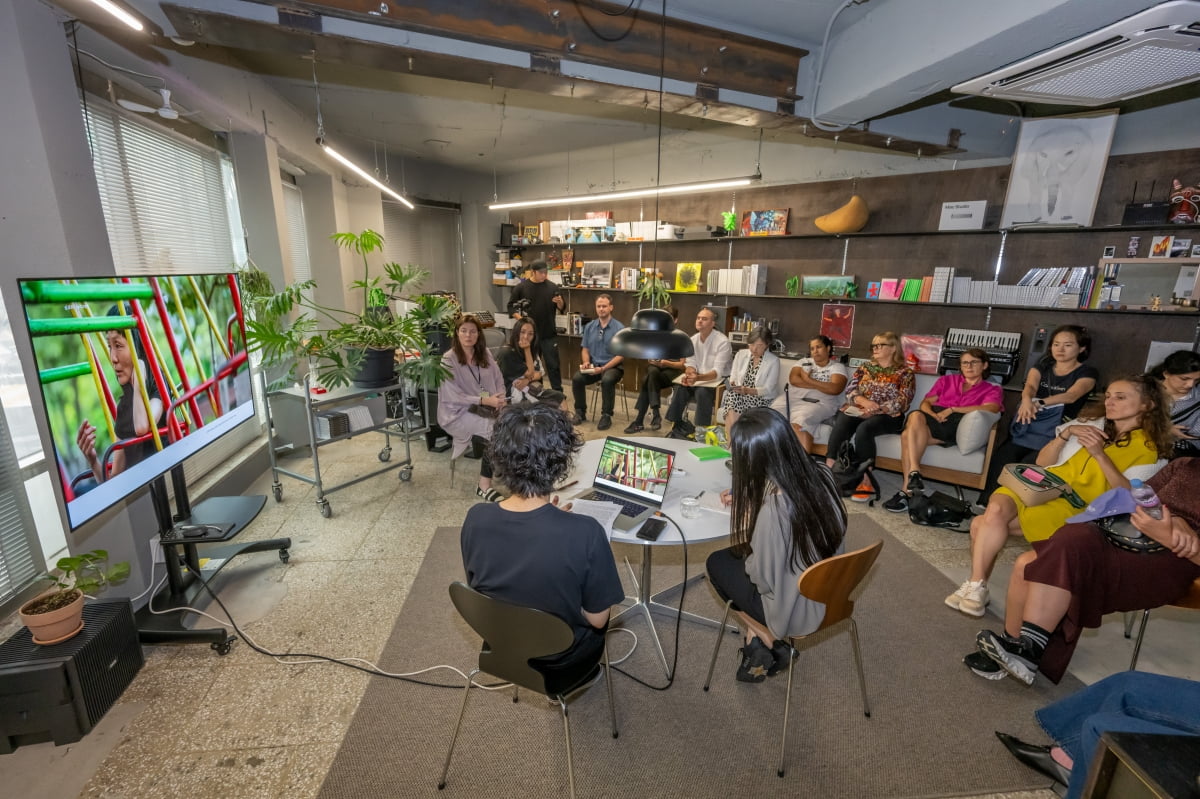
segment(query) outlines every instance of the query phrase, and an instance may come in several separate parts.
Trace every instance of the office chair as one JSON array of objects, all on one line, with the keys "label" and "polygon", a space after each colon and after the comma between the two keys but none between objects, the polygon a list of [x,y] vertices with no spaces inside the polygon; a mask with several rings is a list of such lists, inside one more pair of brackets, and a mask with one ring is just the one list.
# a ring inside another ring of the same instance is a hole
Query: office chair
[{"label": "office chair", "polygon": [[[1195,610],[1200,610],[1200,579],[1196,579],[1192,584],[1187,594],[1173,602],[1167,604],[1167,607],[1174,607]],[[1144,609],[1142,613],[1142,617],[1132,655],[1129,670],[1136,670],[1139,654],[1151,609]],[[1135,612],[1126,612],[1124,617],[1125,625],[1124,635],[1126,639],[1130,639]]]},{"label": "office chair", "polygon": [[[853,617],[854,603],[849,597],[870,570],[883,546],[882,540],[856,551],[828,558],[807,568],[798,579],[797,588],[805,598],[825,604],[826,609],[823,621],[817,629],[807,635],[793,636],[787,639],[790,646],[787,689],[781,735],[780,756],[777,776],[784,777],[787,731],[797,643],[813,634],[844,621],[849,621],[853,648],[863,702],[864,715],[869,718],[870,714],[857,627]],[[721,642],[731,608],[731,602],[727,601],[704,687],[708,692]]]},{"label": "office chair", "polygon": [[456,580],[449,588],[451,599],[461,616],[483,639],[477,668],[469,673],[461,707],[438,786],[439,790],[443,789],[475,675],[484,672],[514,685],[513,703],[517,701],[518,688],[522,688],[542,694],[557,702],[561,710],[566,744],[570,797],[575,796],[569,720],[566,697],[589,685],[602,667],[607,687],[613,739],[618,737],[611,679],[606,646],[597,662],[580,664],[573,674],[563,674],[550,678],[530,666],[529,659],[549,656],[566,650],[574,642],[574,634],[569,624],[549,613],[491,598]]}]

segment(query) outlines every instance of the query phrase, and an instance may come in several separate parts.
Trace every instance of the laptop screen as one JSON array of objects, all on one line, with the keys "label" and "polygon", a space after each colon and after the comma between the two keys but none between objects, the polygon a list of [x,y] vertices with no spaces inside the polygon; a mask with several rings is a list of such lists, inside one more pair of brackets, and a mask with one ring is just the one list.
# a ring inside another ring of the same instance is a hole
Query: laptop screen
[{"label": "laptop screen", "polygon": [[596,487],[616,490],[647,501],[657,507],[663,502],[675,455],[672,451],[650,447],[633,441],[610,438],[606,439],[596,470],[594,481]]}]

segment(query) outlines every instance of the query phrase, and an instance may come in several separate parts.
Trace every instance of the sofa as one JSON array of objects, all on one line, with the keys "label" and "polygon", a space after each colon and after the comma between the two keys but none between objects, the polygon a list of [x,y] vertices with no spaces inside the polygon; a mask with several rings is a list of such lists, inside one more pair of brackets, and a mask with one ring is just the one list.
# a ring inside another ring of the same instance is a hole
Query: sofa
[{"label": "sofa", "polygon": [[[930,445],[921,460],[921,472],[924,478],[953,485],[982,490],[996,440],[997,426],[1001,414],[976,411],[966,415],[960,424],[956,443],[946,447]],[[900,435],[884,435],[877,439],[876,468],[900,473],[902,469],[900,458]],[[916,408],[937,379],[937,375],[918,374],[912,409]],[[832,427],[828,422],[814,432],[814,453],[825,454],[825,449]],[[799,361],[781,358],[780,391],[786,386],[791,369]]]}]

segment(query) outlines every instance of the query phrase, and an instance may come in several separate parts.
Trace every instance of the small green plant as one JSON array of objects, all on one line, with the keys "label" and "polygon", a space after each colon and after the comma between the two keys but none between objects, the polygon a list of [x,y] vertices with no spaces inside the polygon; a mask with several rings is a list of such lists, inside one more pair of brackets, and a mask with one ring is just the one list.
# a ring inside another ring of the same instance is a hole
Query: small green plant
[{"label": "small green plant", "polygon": [[25,612],[32,614],[48,612],[66,606],[75,600],[74,591],[78,590],[86,594],[93,594],[105,590],[108,586],[122,583],[130,576],[130,564],[125,560],[106,568],[109,553],[105,550],[99,549],[61,558],[56,562],[56,571],[42,577],[55,586],[58,590],[40,598],[35,605],[27,606]]},{"label": "small green plant", "polygon": [[738,222],[736,213],[732,211],[722,212],[723,225],[727,235],[733,235],[737,232]]},{"label": "small green plant", "polygon": [[794,297],[798,296],[800,288],[800,277],[792,274],[785,282],[785,286],[789,296]]},{"label": "small green plant", "polygon": [[[405,295],[428,277],[428,271],[412,265],[383,264],[384,277],[370,275],[367,255],[383,249],[384,237],[368,228],[360,233],[339,232],[330,236],[339,246],[361,255],[363,278],[349,283],[349,288],[362,291],[363,310],[359,313],[318,303],[309,296],[316,283],[312,280],[295,283],[276,293],[268,275],[251,264],[241,269],[241,285],[253,318],[247,320],[247,337],[250,350],[261,352],[266,365],[285,365],[293,370],[297,360],[315,359],[317,378],[327,387],[347,386],[355,377],[368,350],[401,350],[407,354],[399,372],[421,385],[436,388],[448,374],[441,361],[442,353],[429,346],[425,333],[436,330],[448,331],[460,311],[455,303],[441,295]],[[393,299],[403,299],[416,304],[411,311],[396,319],[388,307]]]},{"label": "small green plant", "polygon": [[640,308],[643,303],[652,308],[665,308],[670,304],[671,296],[662,278],[655,272],[647,276],[642,282],[636,294]]}]

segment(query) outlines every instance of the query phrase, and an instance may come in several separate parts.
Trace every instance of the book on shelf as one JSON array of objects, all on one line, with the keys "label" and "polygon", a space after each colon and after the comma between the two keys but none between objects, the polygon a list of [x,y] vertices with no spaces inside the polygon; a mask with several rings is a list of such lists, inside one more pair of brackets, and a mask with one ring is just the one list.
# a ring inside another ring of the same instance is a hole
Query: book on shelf
[{"label": "book on shelf", "polygon": [[934,276],[930,275],[921,278],[918,301],[923,303],[931,301],[934,280]]},{"label": "book on shelf", "polygon": [[864,296],[865,299],[880,299],[881,281],[871,281],[873,282],[868,282]]},{"label": "book on shelf", "polygon": [[884,300],[898,300],[900,297],[900,279],[883,279],[880,286],[879,299]]},{"label": "book on shelf", "polygon": [[703,263],[695,262],[678,262],[674,288],[675,292],[698,292]]},{"label": "book on shelf", "polygon": [[971,302],[970,298],[972,279],[966,276],[956,276],[952,278],[950,301],[957,304],[966,304]]},{"label": "book on shelf", "polygon": [[742,287],[740,293],[750,295],[760,295],[766,293],[767,265],[763,264],[751,264],[742,267]]}]

